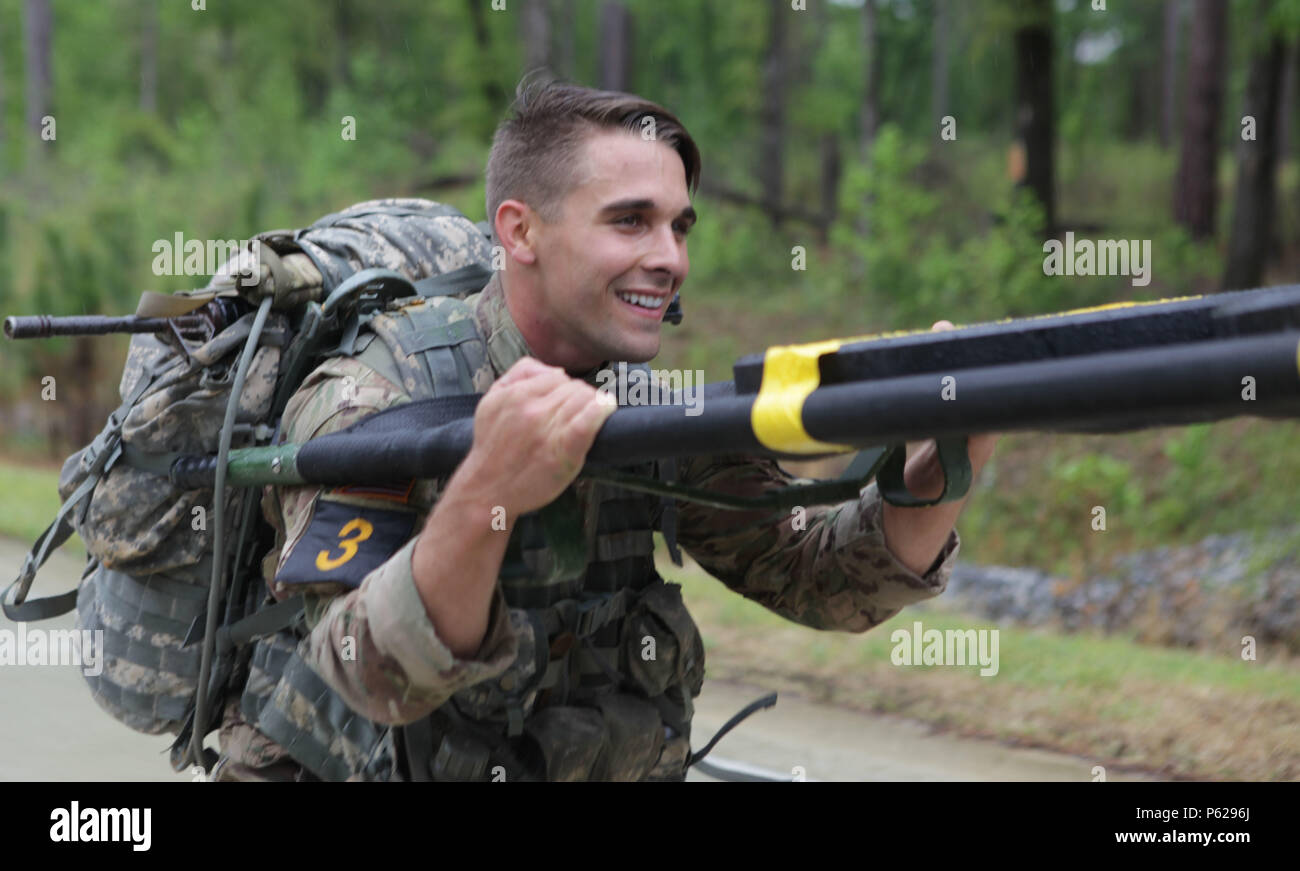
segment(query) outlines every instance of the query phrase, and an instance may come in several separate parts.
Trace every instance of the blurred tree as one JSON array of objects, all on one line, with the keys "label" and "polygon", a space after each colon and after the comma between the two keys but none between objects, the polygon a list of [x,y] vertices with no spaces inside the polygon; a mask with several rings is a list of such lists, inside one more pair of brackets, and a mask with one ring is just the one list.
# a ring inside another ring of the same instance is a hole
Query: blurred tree
[{"label": "blurred tree", "polygon": [[869,158],[880,123],[880,81],[883,67],[878,32],[878,12],[876,0],[864,0],[861,21],[861,51],[864,62],[864,88],[860,118],[860,151],[864,160]]},{"label": "blurred tree", "polygon": [[[491,39],[485,18],[485,5],[477,0],[466,0],[477,52],[477,63],[485,68],[491,53]],[[503,107],[506,101],[505,91],[492,76],[479,74],[478,78],[484,101],[493,108]]]},{"label": "blurred tree", "polygon": [[1196,239],[1211,238],[1215,232],[1217,197],[1216,175],[1219,144],[1219,122],[1222,109],[1226,58],[1227,4],[1219,0],[1197,0],[1193,13],[1188,53],[1182,147],[1174,193],[1174,219]]},{"label": "blurred tree", "polygon": [[551,10],[549,0],[528,0],[523,6],[522,14],[518,18],[524,50],[524,69],[529,71],[534,70],[546,70],[553,78],[554,69],[551,53]]},{"label": "blurred tree", "polygon": [[758,170],[757,175],[761,190],[763,206],[773,227],[778,227],[782,219],[785,149],[787,131],[785,114],[786,84],[791,72],[787,46],[787,33],[796,21],[801,20],[801,16],[792,12],[786,0],[768,0],[768,25],[767,42],[764,58]]},{"label": "blurred tree", "polygon": [[600,74],[599,87],[606,90],[627,91],[631,86],[633,35],[634,26],[631,14],[621,0],[605,0],[601,7]]},{"label": "blurred tree", "polygon": [[1123,135],[1131,141],[1158,138],[1162,115],[1163,87],[1163,67],[1161,55],[1151,50],[1151,40],[1145,36],[1161,32],[1165,23],[1164,5],[1148,2],[1134,5],[1121,11],[1117,8],[1118,26],[1109,31],[1119,33],[1120,44],[1114,54],[1114,66],[1128,77],[1129,85],[1127,89],[1127,114]]},{"label": "blurred tree", "polygon": [[51,43],[53,22],[49,0],[26,0],[24,22],[25,94],[26,132],[30,142],[36,143],[31,153],[39,155],[53,146],[51,141],[42,140],[43,118],[50,115],[52,98]]},{"label": "blurred tree", "polygon": [[1016,79],[1016,123],[1017,139],[1023,144],[1025,159],[1024,185],[1035,194],[1043,209],[1044,233],[1050,235],[1055,226],[1054,158],[1055,144],[1055,127],[1053,60],[1053,0],[1016,0],[1017,24],[1014,35]]},{"label": "blurred tree", "polygon": [[949,113],[949,61],[951,49],[950,28],[951,11],[949,5],[949,0],[935,0],[932,49],[931,78],[931,124],[938,124],[941,118]]},{"label": "blurred tree", "polygon": [[[5,88],[4,61],[5,56],[3,40],[4,34],[3,26],[0,26],[0,170],[3,170],[3,156],[7,129],[5,124],[7,111],[7,96]],[[9,23],[0,21],[0,25]]]},{"label": "blurred tree", "polygon": [[157,109],[158,82],[157,59],[158,27],[158,13],[156,0],[143,0],[140,7],[139,52],[140,86],[139,93],[139,107],[142,112],[153,115]]},{"label": "blurred tree", "polygon": [[359,15],[351,0],[335,0],[334,13],[335,46],[334,57],[335,66],[334,75],[337,83],[350,90],[354,85],[351,69],[351,59],[353,48],[354,35],[365,36],[357,33],[363,16]]},{"label": "blurred tree", "polygon": [[1292,44],[1289,48],[1284,66],[1282,90],[1280,100],[1278,123],[1278,137],[1277,150],[1279,163],[1285,162],[1290,154],[1294,104],[1297,98],[1296,85],[1297,60],[1300,56],[1296,45]]},{"label": "blurred tree", "polygon": [[1271,2],[1260,0],[1256,22],[1263,33],[1259,34],[1251,61],[1247,87],[1244,100],[1241,136],[1236,148],[1238,168],[1235,202],[1223,285],[1224,289],[1254,288],[1260,284],[1274,235],[1272,230],[1276,168],[1280,133],[1278,128],[1279,104],[1287,50],[1280,34],[1266,30],[1265,22]]},{"label": "blurred tree", "polygon": [[[831,124],[827,124],[819,139],[820,173],[820,203],[823,220],[819,227],[819,238],[822,245],[828,244],[830,227],[834,221],[838,207],[839,186],[842,173],[842,160],[840,148],[840,137]],[[829,50],[830,18],[828,7],[823,3],[814,7],[814,40],[810,60],[820,56]],[[809,69],[808,86],[815,89],[816,85]]]},{"label": "blurred tree", "polygon": [[558,23],[559,40],[558,67],[560,75],[566,79],[572,81],[576,74],[575,48],[576,40],[576,15],[575,0],[563,0]]},{"label": "blurred tree", "polygon": [[1163,23],[1161,77],[1161,104],[1159,134],[1160,145],[1164,148],[1170,147],[1177,120],[1178,61],[1180,37],[1182,29],[1183,11],[1183,0],[1164,0]]}]

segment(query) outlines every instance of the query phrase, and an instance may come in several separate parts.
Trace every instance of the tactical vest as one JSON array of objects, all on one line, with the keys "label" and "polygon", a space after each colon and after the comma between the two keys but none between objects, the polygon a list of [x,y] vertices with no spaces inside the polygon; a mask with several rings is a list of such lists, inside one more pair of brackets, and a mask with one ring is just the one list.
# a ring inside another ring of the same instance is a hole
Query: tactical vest
[{"label": "tactical vest", "polygon": [[[679,586],[665,583],[654,568],[652,532],[667,504],[656,497],[579,479],[548,507],[518,518],[498,577],[520,645],[517,657],[501,677],[460,690],[424,720],[394,729],[360,717],[308,666],[300,652],[304,638],[287,631],[256,644],[240,708],[245,718],[315,776],[327,780],[682,780],[687,766],[693,702],[703,682],[704,650],[698,631],[682,601]],[[472,316],[473,296],[468,300],[419,301],[373,316],[340,353],[351,353],[417,398],[478,393],[470,377],[486,363],[487,348]],[[654,463],[624,470],[650,476],[661,472]],[[671,517],[661,518],[671,533]]]}]

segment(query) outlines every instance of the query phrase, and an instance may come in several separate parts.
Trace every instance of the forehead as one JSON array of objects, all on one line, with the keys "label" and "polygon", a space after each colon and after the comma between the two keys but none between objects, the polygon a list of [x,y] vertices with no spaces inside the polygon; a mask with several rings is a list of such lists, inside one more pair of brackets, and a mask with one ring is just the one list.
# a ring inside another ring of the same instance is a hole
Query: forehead
[{"label": "forehead", "polygon": [[646,140],[636,133],[606,130],[594,134],[585,141],[581,163],[576,174],[576,184],[569,197],[598,206],[603,202],[626,198],[649,199],[666,204],[668,208],[679,210],[690,205],[682,159],[673,147],[662,141]]}]

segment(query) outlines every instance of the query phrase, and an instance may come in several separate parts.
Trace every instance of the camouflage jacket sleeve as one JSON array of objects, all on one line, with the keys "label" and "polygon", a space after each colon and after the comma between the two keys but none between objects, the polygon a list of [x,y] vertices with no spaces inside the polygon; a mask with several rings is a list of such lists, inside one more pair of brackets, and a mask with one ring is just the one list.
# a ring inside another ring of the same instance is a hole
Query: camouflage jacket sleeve
[{"label": "camouflage jacket sleeve", "polygon": [[[679,501],[677,542],[705,569],[735,591],[790,620],[814,628],[861,632],[880,624],[910,604],[938,595],[945,588],[961,542],[954,528],[931,569],[922,577],[904,566],[886,546],[882,523],[882,501],[874,482],[862,490],[858,499],[834,505],[772,511],[730,511]],[[695,486],[748,496],[807,481],[794,478],[769,459],[738,455],[693,458],[682,466],[681,481]]]},{"label": "camouflage jacket sleeve", "polygon": [[[379,722],[402,725],[426,716],[461,688],[499,676],[515,657],[516,640],[499,586],[492,602],[487,633],[475,657],[457,660],[436,633],[414,583],[411,561],[415,538],[437,497],[439,482],[419,480],[401,488],[329,488],[297,487],[267,488],[262,511],[276,530],[276,549],[267,556],[262,570],[278,600],[300,592],[305,595],[310,636],[300,649],[313,669],[359,714]],[[314,370],[288,403],[284,417],[285,440],[299,443],[346,427],[376,412],[410,399],[404,392],[363,363],[351,358],[333,358]],[[349,557],[348,549],[336,546],[358,534],[340,534],[338,519],[354,514],[372,519],[376,527],[367,547],[381,539],[385,522],[397,529],[370,559],[379,564],[360,577],[361,568],[353,568],[349,584],[313,581],[312,560]]]}]

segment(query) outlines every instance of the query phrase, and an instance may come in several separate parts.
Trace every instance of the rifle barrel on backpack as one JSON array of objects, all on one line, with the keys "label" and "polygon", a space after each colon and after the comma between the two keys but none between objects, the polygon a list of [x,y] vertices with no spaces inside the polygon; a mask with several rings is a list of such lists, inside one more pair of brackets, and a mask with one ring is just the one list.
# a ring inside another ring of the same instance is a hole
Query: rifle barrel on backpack
[{"label": "rifle barrel on backpack", "polygon": [[115,334],[164,333],[175,331],[186,340],[203,342],[220,332],[250,310],[248,304],[238,298],[215,298],[193,313],[173,317],[108,316],[93,315],[71,316],[54,316],[46,315],[5,317],[3,330],[6,337],[12,340],[42,338],[58,336],[83,336]]}]

